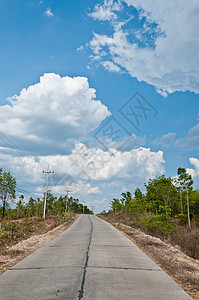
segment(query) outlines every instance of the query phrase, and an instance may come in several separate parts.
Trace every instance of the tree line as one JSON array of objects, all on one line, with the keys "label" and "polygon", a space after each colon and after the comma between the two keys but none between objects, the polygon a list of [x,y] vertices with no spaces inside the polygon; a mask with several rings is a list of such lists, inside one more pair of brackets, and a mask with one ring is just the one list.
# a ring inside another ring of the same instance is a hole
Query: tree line
[{"label": "tree line", "polygon": [[188,224],[190,228],[192,219],[199,220],[199,190],[193,190],[193,180],[191,175],[183,168],[178,168],[176,178],[166,177],[163,175],[149,180],[147,184],[145,184],[146,190],[145,194],[137,187],[133,195],[129,191],[121,194],[122,197],[119,199],[114,198],[110,203],[111,207],[111,211],[116,212],[120,211],[136,215],[146,212],[153,214],[156,216],[163,216],[168,219],[169,218],[179,218],[184,224]]},{"label": "tree line", "polygon": [[[25,198],[22,194],[17,200],[16,193],[16,189],[17,185],[16,180],[9,172],[4,171],[0,168],[0,200],[1,198],[0,214],[3,218],[6,216],[13,218],[34,217],[33,216],[42,218],[43,214],[44,206],[44,196],[43,199],[30,197],[29,201],[25,203]],[[67,195],[63,195],[56,198],[49,190],[47,193],[46,210],[46,215],[57,215],[55,214],[61,215],[67,212],[72,212],[82,214],[80,213],[88,214],[92,214],[92,212],[87,206],[80,203],[79,199],[76,199]],[[13,209],[10,208],[10,203],[14,203],[16,207]]]}]

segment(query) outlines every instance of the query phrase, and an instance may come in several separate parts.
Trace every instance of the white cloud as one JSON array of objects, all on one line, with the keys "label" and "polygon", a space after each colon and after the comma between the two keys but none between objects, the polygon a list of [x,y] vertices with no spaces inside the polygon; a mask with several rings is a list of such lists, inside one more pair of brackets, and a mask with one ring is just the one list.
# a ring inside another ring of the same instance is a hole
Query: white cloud
[{"label": "white cloud", "polygon": [[107,198],[105,198],[98,200],[94,200],[93,203],[95,204],[99,204],[97,205],[107,203],[108,199],[107,201]]},{"label": "white cloud", "polygon": [[62,185],[56,185],[58,186],[52,185],[52,187],[49,183],[49,188],[55,193],[65,193],[65,187],[70,190],[70,194],[74,196],[75,195],[94,195],[103,194],[98,186],[94,186],[94,188],[90,183],[86,183],[86,185],[82,180],[75,182],[63,182]]},{"label": "white cloud", "polygon": [[52,11],[51,12],[51,8],[47,8],[47,10],[43,13],[49,17],[53,17],[54,15]]},{"label": "white cloud", "polygon": [[169,93],[166,91],[162,91],[161,89],[157,89],[157,92],[162,96],[165,98],[167,97]]},{"label": "white cloud", "polygon": [[[57,184],[53,184],[54,187],[59,190],[59,186],[66,187],[70,189],[76,187],[76,192],[82,190],[86,194],[100,194],[101,192],[100,188],[95,185],[91,187],[91,182],[98,182],[103,185],[106,182],[128,179],[135,184],[142,184],[148,180],[148,179],[164,172],[164,164],[163,153],[162,151],[154,152],[147,148],[142,147],[125,152],[121,152],[114,149],[110,152],[105,152],[98,148],[88,148],[83,144],[77,144],[71,155],[58,155],[38,156],[37,158],[25,157],[15,157],[4,154],[0,154],[1,165],[4,169],[8,169],[16,178],[24,184],[27,182],[39,186],[45,181],[45,177],[41,170],[46,170],[48,166],[52,170],[59,176],[59,174],[70,174],[70,176],[63,177],[63,180],[59,179]],[[87,181],[88,183],[85,187],[83,181]],[[52,183],[49,179],[49,185]]]},{"label": "white cloud", "polygon": [[199,122],[198,124],[191,128],[189,130],[186,136],[175,141],[177,142],[174,144],[184,150],[187,150],[195,148],[198,149],[199,147]]},{"label": "white cloud", "polygon": [[117,66],[117,65],[110,61],[104,61],[106,62],[102,62],[102,64],[106,70],[108,70],[110,72],[114,72],[119,73],[121,72],[121,68]]},{"label": "white cloud", "polygon": [[87,192],[89,194],[102,194],[102,193],[99,188],[100,187],[94,187],[90,188]]},{"label": "white cloud", "polygon": [[[86,196],[85,195],[89,198],[89,196],[93,197],[93,195],[101,195],[102,193],[99,187],[97,186],[93,186],[89,183],[84,183],[84,182],[80,180],[75,182],[75,179],[74,181],[70,179],[68,182],[67,176],[64,177],[66,177],[64,181],[60,184],[56,185],[53,184],[53,174],[51,179],[49,176],[49,181],[48,188],[54,195],[58,196],[62,195],[66,195],[66,190],[68,190],[68,195],[73,197],[74,198],[78,197],[82,198]],[[38,186],[36,189],[37,193],[41,193],[43,194],[45,190],[45,187]]]},{"label": "white cloud", "polygon": [[103,198],[98,200],[94,199],[95,200],[90,201],[90,205],[94,206],[94,211],[98,213],[102,212],[104,210],[108,211],[110,209],[110,205],[109,202],[111,201],[106,198]]},{"label": "white cloud", "polygon": [[110,183],[106,183],[102,184],[102,187],[105,188],[114,188],[118,187],[118,182],[113,182],[113,181]]},{"label": "white cloud", "polygon": [[84,50],[84,46],[82,44],[78,49],[77,47],[77,51],[83,51]]},{"label": "white cloud", "polygon": [[[87,146],[79,143],[70,155],[46,155],[35,157],[21,157],[0,153],[0,161],[1,167],[17,178],[17,187],[21,188],[31,193],[33,197],[43,197],[45,186],[46,176],[42,172],[48,168],[56,173],[49,176],[49,183],[48,187],[55,196],[64,195],[68,189],[72,192],[68,194],[79,199],[81,203],[84,199],[86,205],[91,209],[91,206],[95,205],[95,212],[99,212],[105,209],[109,210],[109,203],[113,197],[119,197],[123,186],[127,186],[127,189],[131,191],[137,186],[142,187],[144,183],[149,179],[161,174],[164,172],[164,160],[162,151],[154,152],[146,148],[131,149],[130,151],[118,151],[110,148],[111,152],[106,152],[98,148],[87,148]],[[32,196],[28,193],[28,197]]]},{"label": "white cloud", "polygon": [[142,137],[136,136],[136,134],[132,134],[131,136],[127,136],[119,139],[117,141],[113,141],[113,139],[104,137],[100,138],[98,138],[97,143],[95,143],[91,142],[90,144],[94,146],[99,143],[100,143],[109,149],[121,150],[122,152],[124,151],[128,151],[145,145],[146,141],[146,136]]},{"label": "white cloud", "polygon": [[189,158],[190,163],[195,167],[191,169],[189,168],[188,167],[187,172],[192,175],[193,179],[199,176],[199,159],[195,158]]},{"label": "white cloud", "polygon": [[[79,176],[83,179],[98,180],[109,180],[115,178],[131,178],[134,180],[139,182],[153,177],[165,171],[163,165],[164,164],[163,151],[153,152],[148,148],[139,147],[139,148],[121,152],[114,149],[110,149],[110,152],[106,152],[101,149],[93,148],[87,148],[87,146],[82,144],[78,144],[75,149],[70,156],[66,156],[65,160],[68,165],[68,159],[72,164],[67,168],[71,174],[75,177]],[[64,162],[60,162],[60,166],[65,166]],[[53,159],[50,159],[51,163],[53,163]],[[64,158],[60,156],[61,160]]]},{"label": "white cloud", "polygon": [[116,18],[117,17],[114,11],[116,11],[120,10],[120,1],[114,2],[114,0],[105,0],[103,4],[104,5],[96,4],[93,12],[89,14],[93,19],[103,21],[109,21]]},{"label": "white cloud", "polygon": [[71,192],[76,194],[83,195],[96,195],[103,194],[98,186],[93,186],[89,183],[84,183],[84,182],[80,180],[77,182],[75,182],[68,186],[71,190]]},{"label": "white cloud", "polygon": [[[90,45],[94,52],[98,56],[103,53],[101,57],[102,61],[110,61],[127,70],[132,77],[136,77],[140,81],[144,81],[149,84],[155,86],[158,92],[165,97],[170,93],[177,91],[192,91],[199,94],[199,66],[198,62],[199,56],[198,52],[199,44],[198,28],[199,26],[199,3],[195,0],[188,1],[184,0],[179,1],[175,0],[171,1],[163,0],[125,0],[120,3],[128,5],[129,15],[126,14],[125,18],[129,18],[133,11],[132,8],[136,8],[139,15],[137,22],[138,24],[142,18],[142,28],[139,23],[136,28],[136,23],[133,18],[133,25],[129,22],[125,28],[116,25],[121,23],[120,17],[115,10],[114,15],[104,19],[111,21],[113,31],[113,35],[97,34],[95,33]],[[98,12],[106,6],[112,7],[113,1],[106,0],[103,5],[97,7]],[[96,7],[92,16],[96,19]],[[102,20],[103,18],[99,16],[98,19]],[[104,53],[108,54],[105,57]]]},{"label": "white cloud", "polygon": [[[45,74],[40,78],[40,82],[21,91],[19,96],[15,95],[9,99],[11,105],[6,105],[0,106],[0,130],[10,138],[15,137],[16,141],[24,145],[34,153],[40,154],[43,153],[68,153],[73,149],[76,142],[86,137],[88,133],[98,127],[101,122],[110,114],[106,106],[96,99],[95,90],[89,87],[88,79],[84,77],[61,77],[53,73]],[[0,146],[7,146],[1,140]]]},{"label": "white cloud", "polygon": [[155,139],[153,143],[156,145],[163,145],[165,147],[169,146],[173,143],[175,139],[176,133],[170,133],[166,134],[159,138]]},{"label": "white cloud", "polygon": [[6,170],[8,170],[15,176],[16,176],[18,180],[24,179],[29,178],[32,183],[37,183],[42,177],[42,171],[40,163],[36,162],[34,158],[28,157],[14,157],[9,155],[1,154],[0,155],[1,167]]}]

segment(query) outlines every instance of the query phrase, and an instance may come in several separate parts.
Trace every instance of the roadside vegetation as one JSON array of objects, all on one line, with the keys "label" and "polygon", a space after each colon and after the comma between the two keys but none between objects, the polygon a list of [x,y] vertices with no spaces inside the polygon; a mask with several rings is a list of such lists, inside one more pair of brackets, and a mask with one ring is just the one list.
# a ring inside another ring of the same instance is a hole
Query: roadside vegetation
[{"label": "roadside vegetation", "polygon": [[107,220],[124,224],[141,230],[146,233],[159,238],[174,245],[178,245],[182,251],[191,257],[199,260],[199,190],[193,190],[193,181],[191,175],[188,174],[184,168],[178,168],[176,179],[168,178],[163,175],[149,181],[145,186],[147,191],[144,195],[137,186],[133,196],[131,192],[123,192],[120,199],[114,199],[110,202],[111,210],[107,213],[103,212],[103,217]]},{"label": "roadside vegetation", "polygon": [[[46,216],[45,220],[43,219],[44,205],[44,201],[45,195],[41,200],[40,198],[34,199],[32,196],[27,202],[23,194],[16,198],[16,191],[17,183],[15,178],[10,173],[0,169],[0,198],[1,202],[0,207],[0,247],[12,246],[21,240],[29,237],[34,234],[44,233],[63,223],[69,223],[74,219],[74,215],[83,213],[86,214],[93,214],[87,207],[80,203],[79,200],[72,197],[68,197],[68,195],[56,197],[49,191],[47,192],[46,203]],[[10,207],[14,204],[15,208]]]}]

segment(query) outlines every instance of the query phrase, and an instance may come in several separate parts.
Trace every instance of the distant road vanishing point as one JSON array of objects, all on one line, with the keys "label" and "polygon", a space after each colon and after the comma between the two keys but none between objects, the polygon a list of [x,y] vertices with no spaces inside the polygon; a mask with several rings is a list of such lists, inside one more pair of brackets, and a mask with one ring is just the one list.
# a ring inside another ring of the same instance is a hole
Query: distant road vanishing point
[{"label": "distant road vanishing point", "polygon": [[133,299],[137,300],[141,299],[150,300],[185,300],[192,299],[181,287],[131,241],[120,232],[109,224],[95,216],[89,215],[82,215],[71,227],[44,246],[18,263],[0,276],[0,300],[54,299],[73,300],[79,299],[88,300],[112,300]]}]

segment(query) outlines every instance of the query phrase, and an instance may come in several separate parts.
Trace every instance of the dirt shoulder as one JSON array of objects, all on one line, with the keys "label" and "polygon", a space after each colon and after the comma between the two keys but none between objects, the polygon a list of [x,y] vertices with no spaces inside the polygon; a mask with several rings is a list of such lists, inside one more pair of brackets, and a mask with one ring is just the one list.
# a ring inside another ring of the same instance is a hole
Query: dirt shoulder
[{"label": "dirt shoulder", "polygon": [[144,252],[164,270],[169,275],[189,294],[196,300],[199,300],[199,260],[193,259],[188,256],[181,251],[178,246],[173,246],[170,244],[163,241],[159,238],[153,237],[142,232],[141,230],[130,227],[121,223],[115,223],[114,220],[109,220],[102,216],[97,216],[110,223],[118,229],[124,234],[140,248]]},{"label": "dirt shoulder", "polygon": [[68,221],[60,225],[56,226],[57,224],[55,220],[49,219],[45,220],[45,223],[41,223],[41,226],[37,226],[33,232],[32,232],[31,236],[27,238],[26,236],[16,244],[12,246],[0,246],[0,274],[1,274],[20,261],[53,239],[64,231],[72,225],[76,220],[80,216],[76,214],[71,217]]}]

